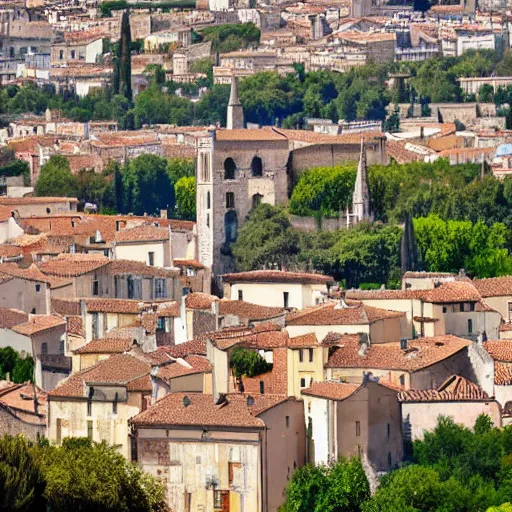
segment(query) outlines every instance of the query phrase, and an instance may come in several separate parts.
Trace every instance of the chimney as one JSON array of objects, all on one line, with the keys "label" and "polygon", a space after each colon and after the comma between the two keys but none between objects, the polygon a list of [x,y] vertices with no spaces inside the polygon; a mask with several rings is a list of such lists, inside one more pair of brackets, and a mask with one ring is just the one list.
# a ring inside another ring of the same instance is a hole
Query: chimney
[{"label": "chimney", "polygon": [[400,349],[404,351],[408,349],[408,339],[406,338],[400,338]]}]

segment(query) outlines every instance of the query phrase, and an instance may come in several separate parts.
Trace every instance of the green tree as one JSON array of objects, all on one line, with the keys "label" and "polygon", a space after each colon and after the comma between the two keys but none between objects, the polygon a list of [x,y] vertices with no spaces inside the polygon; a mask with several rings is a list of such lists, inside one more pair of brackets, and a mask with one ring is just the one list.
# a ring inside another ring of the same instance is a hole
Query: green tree
[{"label": "green tree", "polygon": [[119,90],[114,92],[120,94],[130,101],[132,100],[131,71],[131,31],[129,17],[129,11],[128,9],[123,12],[121,23],[121,33],[119,47],[118,61],[119,69]]},{"label": "green tree", "polygon": [[495,507],[491,507],[487,509],[487,512],[512,512],[512,504],[510,503],[505,503],[500,506]]},{"label": "green tree", "polygon": [[241,24],[230,24],[218,25],[201,29],[199,34],[204,41],[212,41],[212,51],[222,53],[238,50],[252,46],[258,46],[260,38],[260,31],[252,22]]},{"label": "green tree", "polygon": [[167,171],[167,159],[151,154],[143,154],[131,160],[123,174],[123,185],[124,195],[123,204],[125,211],[132,212],[137,215],[141,215],[145,213],[157,213],[161,209],[167,209],[174,210],[175,203],[174,188]]},{"label": "green tree", "polygon": [[195,220],[196,212],[196,177],[181,177],[175,184],[175,188],[177,211],[181,219]]},{"label": "green tree", "polygon": [[78,193],[78,185],[77,178],[72,174],[68,159],[63,156],[57,155],[52,155],[47,163],[42,166],[38,180],[35,189],[36,196],[54,196],[57,192],[60,196],[67,197],[77,197]]},{"label": "green tree", "polygon": [[258,352],[240,347],[236,347],[230,354],[230,367],[234,375],[237,379],[241,379],[244,376],[252,378],[256,376],[271,371],[273,366],[272,364],[267,362]]},{"label": "green tree", "polygon": [[317,506],[325,492],[327,487],[327,468],[322,466],[317,466],[308,464],[294,471],[290,481],[285,491],[285,501],[278,512],[317,512]]},{"label": "green tree", "polygon": [[0,378],[5,380],[7,373],[12,377],[15,368],[19,361],[19,355],[12,347],[8,346],[0,349]]},{"label": "green tree", "polygon": [[175,158],[170,158],[168,161],[168,170],[170,178],[173,183],[177,183],[179,179],[186,177],[195,177],[195,158],[183,158],[177,157]]},{"label": "green tree", "polygon": [[19,359],[13,369],[12,374],[12,379],[14,383],[34,382],[34,361],[32,357],[26,357],[23,359]]},{"label": "green tree", "polygon": [[197,122],[203,125],[215,125],[218,123],[224,126],[226,125],[227,107],[229,99],[230,89],[229,85],[219,84],[215,84],[209,91],[202,95],[195,107],[195,117]]}]

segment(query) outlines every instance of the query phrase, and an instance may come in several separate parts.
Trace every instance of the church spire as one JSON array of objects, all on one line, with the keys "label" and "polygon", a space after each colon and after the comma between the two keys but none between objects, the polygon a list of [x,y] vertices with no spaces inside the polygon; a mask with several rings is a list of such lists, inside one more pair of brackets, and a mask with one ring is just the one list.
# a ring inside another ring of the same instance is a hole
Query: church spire
[{"label": "church spire", "polygon": [[370,196],[368,184],[368,173],[366,157],[366,152],[363,139],[361,139],[361,144],[360,155],[356,179],[353,193],[352,208],[352,215],[353,219],[352,223],[356,224],[363,221],[373,221],[373,216],[371,210]]},{"label": "church spire", "polygon": [[231,84],[231,88],[227,112],[227,129],[239,129],[244,128],[244,118],[243,109],[238,97],[238,87],[237,78],[234,76],[232,76]]}]

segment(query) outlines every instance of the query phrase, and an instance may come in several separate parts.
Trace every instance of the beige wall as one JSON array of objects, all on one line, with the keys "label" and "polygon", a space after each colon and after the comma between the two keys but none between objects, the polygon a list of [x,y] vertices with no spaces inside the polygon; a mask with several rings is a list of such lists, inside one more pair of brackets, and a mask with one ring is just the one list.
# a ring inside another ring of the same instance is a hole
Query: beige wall
[{"label": "beige wall", "polygon": [[[17,278],[14,278],[0,284],[0,307],[18,309],[27,313],[46,314],[50,312],[49,295],[48,283],[31,281]],[[39,291],[36,290],[39,284]]]},{"label": "beige wall", "polygon": [[[316,347],[311,349],[313,350],[313,361],[309,362],[309,348],[297,349],[287,349],[287,391],[289,396],[301,397],[301,389],[300,382],[302,378],[306,379],[306,387],[309,387],[312,379],[316,382],[322,382],[324,379],[324,365],[326,361],[328,349],[324,349],[324,347]],[[303,353],[303,361],[300,363],[300,349]]]},{"label": "beige wall", "polygon": [[170,254],[169,241],[133,243],[116,243],[115,250],[115,258],[137,261],[147,264],[149,264],[149,253],[154,252],[154,267],[170,267]]},{"label": "beige wall", "polygon": [[509,311],[509,303],[512,303],[512,295],[507,296],[489,297],[483,299],[486,304],[493,309],[499,312],[505,322],[511,322],[511,317]]},{"label": "beige wall", "polygon": [[423,438],[425,431],[431,431],[436,427],[439,416],[451,417],[456,423],[472,429],[476,420],[480,414],[487,414],[491,419],[495,427],[501,427],[501,413],[499,404],[492,399],[487,402],[480,401],[470,402],[458,402],[454,401],[444,402],[406,402],[402,403],[402,412],[404,435],[406,439],[414,440]]}]

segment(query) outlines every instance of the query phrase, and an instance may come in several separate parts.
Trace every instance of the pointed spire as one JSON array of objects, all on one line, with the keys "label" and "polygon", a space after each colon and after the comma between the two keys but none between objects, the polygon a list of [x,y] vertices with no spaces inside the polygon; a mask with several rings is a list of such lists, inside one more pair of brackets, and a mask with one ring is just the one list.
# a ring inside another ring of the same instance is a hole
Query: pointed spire
[{"label": "pointed spire", "polygon": [[368,184],[368,173],[366,156],[366,152],[363,139],[361,137],[361,144],[360,155],[356,179],[354,188],[352,206],[353,223],[358,223],[362,221],[373,221],[373,216],[371,210],[370,196]]},{"label": "pointed spire", "polygon": [[238,96],[238,87],[237,78],[232,75],[230,96],[228,104],[227,115],[227,129],[239,129],[244,128],[244,118],[243,109]]}]

